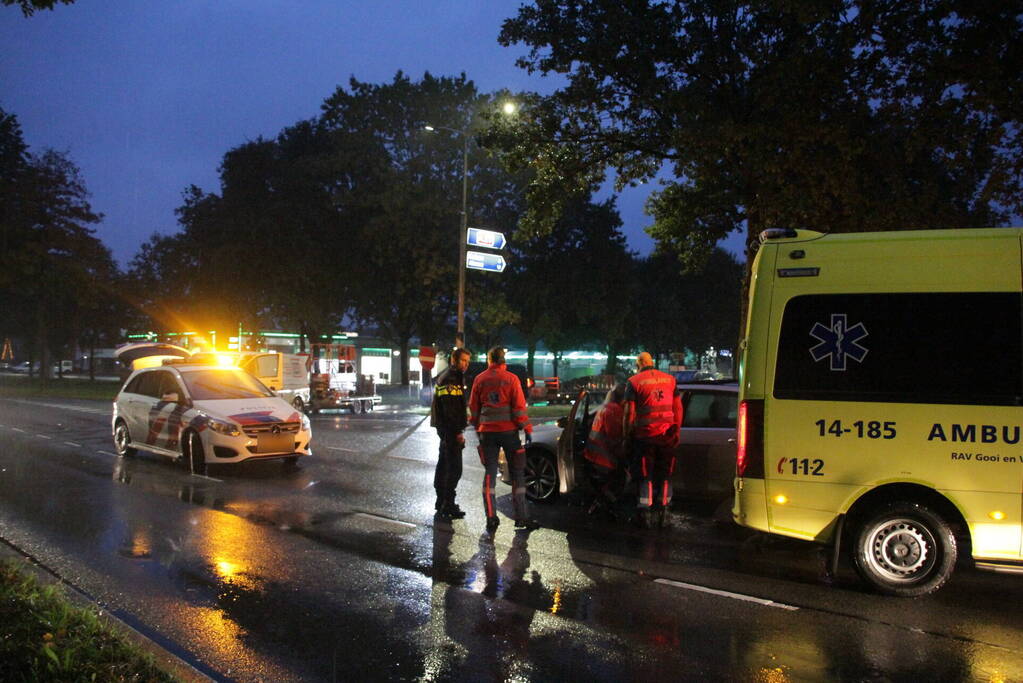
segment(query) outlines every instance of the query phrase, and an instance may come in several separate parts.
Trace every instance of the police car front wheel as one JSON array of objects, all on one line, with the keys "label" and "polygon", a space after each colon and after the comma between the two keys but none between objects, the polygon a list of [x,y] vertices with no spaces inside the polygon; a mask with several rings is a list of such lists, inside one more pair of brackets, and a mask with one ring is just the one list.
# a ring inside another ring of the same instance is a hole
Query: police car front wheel
[{"label": "police car front wheel", "polygon": [[187,445],[184,454],[183,452],[184,462],[192,474],[206,475],[206,464],[204,447],[200,435],[195,432],[189,432],[188,437],[185,441]]},{"label": "police car front wheel", "polygon": [[922,504],[898,502],[891,503],[867,518],[857,528],[854,556],[855,566],[862,579],[881,593],[902,597],[914,597],[931,593],[945,584],[954,569],[957,553],[956,539],[949,525],[937,514]]},{"label": "police car front wheel", "polygon": [[138,452],[135,448],[131,446],[131,439],[129,431],[126,424],[123,420],[118,420],[114,429],[114,441],[117,454],[124,457],[129,457],[133,456]]}]

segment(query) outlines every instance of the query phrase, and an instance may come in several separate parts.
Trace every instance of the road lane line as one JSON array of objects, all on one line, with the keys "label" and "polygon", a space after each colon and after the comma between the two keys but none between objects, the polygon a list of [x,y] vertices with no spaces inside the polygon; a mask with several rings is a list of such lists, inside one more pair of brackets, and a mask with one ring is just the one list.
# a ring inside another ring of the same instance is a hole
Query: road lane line
[{"label": "road lane line", "polygon": [[102,450],[98,450],[97,453],[101,454],[116,457],[120,457],[115,453],[114,453]]},{"label": "road lane line", "polygon": [[42,439],[51,440],[53,437],[47,435],[41,434],[36,434],[35,436]]},{"label": "road lane line", "polygon": [[63,443],[70,446],[75,447],[81,447],[81,444],[80,444],[73,442],[68,441],[64,441]]},{"label": "road lane line", "polygon": [[659,578],[653,582],[681,588],[744,601],[751,602],[765,606],[774,607],[791,611],[795,611],[799,609],[798,607],[776,602],[771,600],[706,587],[667,579]]},{"label": "road lane line", "polygon": [[352,516],[367,518],[376,521],[380,521],[408,528],[417,528],[416,524],[405,522],[373,514],[361,512],[356,512]]},{"label": "road lane line", "polygon": [[408,456],[390,455],[390,454],[385,457],[396,459],[415,462],[420,463],[433,464],[428,461],[420,458],[406,457]]},{"label": "road lane line", "polygon": [[25,433],[25,430],[15,427],[10,428],[14,431],[22,433]]},{"label": "road lane line", "polygon": [[359,451],[331,446],[325,447],[329,450],[331,450],[350,453],[357,454],[359,453]]},{"label": "road lane line", "polygon": [[199,474],[195,473],[189,473],[194,477],[202,478],[214,482],[223,483],[223,480],[218,479],[204,475]]}]

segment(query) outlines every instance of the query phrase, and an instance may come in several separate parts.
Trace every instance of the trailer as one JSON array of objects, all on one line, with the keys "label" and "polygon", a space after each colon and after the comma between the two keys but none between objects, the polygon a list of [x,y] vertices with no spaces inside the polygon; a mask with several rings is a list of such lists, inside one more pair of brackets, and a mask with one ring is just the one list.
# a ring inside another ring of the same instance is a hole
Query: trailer
[{"label": "trailer", "polygon": [[355,365],[356,351],[354,346],[342,344],[313,344],[310,374],[310,406],[313,413],[326,409],[349,410],[353,415],[372,411],[382,400],[375,390],[375,385],[371,376],[357,374]]}]

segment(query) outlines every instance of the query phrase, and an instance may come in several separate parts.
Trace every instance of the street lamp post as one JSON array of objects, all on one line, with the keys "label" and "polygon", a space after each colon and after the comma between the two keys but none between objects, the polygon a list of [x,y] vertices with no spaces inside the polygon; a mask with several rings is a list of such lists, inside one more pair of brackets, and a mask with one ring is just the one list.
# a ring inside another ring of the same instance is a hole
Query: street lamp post
[{"label": "street lamp post", "polygon": [[443,126],[426,125],[426,131],[445,130],[460,136],[463,142],[462,197],[462,204],[459,234],[458,287],[457,298],[457,313],[455,346],[459,348],[465,348],[464,322],[465,274],[467,222],[467,180],[469,137],[466,131]]},{"label": "street lamp post", "polygon": [[[467,185],[469,138],[468,129],[458,129],[442,126],[425,125],[425,131],[445,130],[461,137],[463,142],[462,195],[462,206],[459,233],[458,289],[457,298],[457,326],[455,340],[455,347],[460,348],[465,348],[464,313],[467,229],[467,195],[468,189]],[[501,108],[505,115],[512,115],[517,111],[517,105],[512,101],[505,101]]]}]

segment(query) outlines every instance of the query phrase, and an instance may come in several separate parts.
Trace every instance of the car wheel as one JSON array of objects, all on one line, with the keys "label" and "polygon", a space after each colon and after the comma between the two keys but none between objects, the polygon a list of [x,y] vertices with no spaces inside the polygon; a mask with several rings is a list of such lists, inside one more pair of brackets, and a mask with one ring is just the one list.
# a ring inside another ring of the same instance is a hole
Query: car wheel
[{"label": "car wheel", "polygon": [[367,400],[365,403],[364,407],[364,411],[367,412],[372,412],[374,409],[374,404],[372,400]]},{"label": "car wheel", "polygon": [[902,597],[914,597],[931,593],[945,584],[954,569],[957,553],[956,539],[949,525],[938,515],[925,506],[912,503],[891,503],[857,527],[854,549],[854,561],[857,571],[863,580],[881,593]]},{"label": "car wheel", "polygon": [[362,413],[363,406],[361,401],[353,401],[351,404],[351,408],[352,414],[358,414]]},{"label": "car wheel", "polygon": [[305,412],[305,404],[303,400],[300,396],[296,396],[293,400],[292,404],[294,408],[300,412]]},{"label": "car wheel", "polygon": [[187,454],[183,454],[187,465],[192,474],[206,475],[206,463],[204,447],[200,435],[194,431],[189,433],[187,440]]},{"label": "car wheel", "polygon": [[118,420],[115,426],[114,433],[114,437],[115,449],[118,455],[124,457],[130,457],[136,455],[137,451],[131,444],[131,439],[129,431],[126,424],[123,420]]},{"label": "car wheel", "polygon": [[525,475],[526,495],[528,499],[537,502],[546,502],[554,500],[557,496],[559,491],[558,473],[555,460],[553,455],[541,449],[534,448],[526,451]]}]

